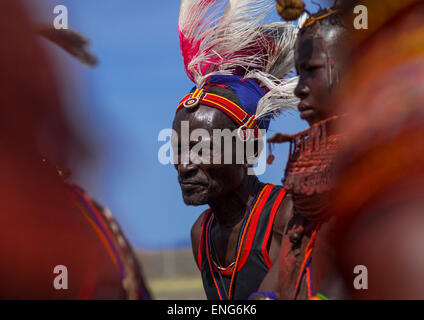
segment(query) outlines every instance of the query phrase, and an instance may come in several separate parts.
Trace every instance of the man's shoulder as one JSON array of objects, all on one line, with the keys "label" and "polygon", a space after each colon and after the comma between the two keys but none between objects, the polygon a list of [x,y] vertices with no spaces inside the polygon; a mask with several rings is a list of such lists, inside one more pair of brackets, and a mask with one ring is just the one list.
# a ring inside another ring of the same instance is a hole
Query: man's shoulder
[{"label": "man's shoulder", "polygon": [[195,261],[198,267],[200,267],[200,263],[198,255],[198,250],[202,233],[203,223],[205,218],[209,211],[209,209],[207,209],[199,216],[193,225],[191,229],[191,238],[193,254],[195,259]]},{"label": "man's shoulder", "polygon": [[[284,197],[281,202],[277,211],[276,214],[273,227],[273,230],[276,231],[281,234],[284,234],[285,229],[292,215],[293,211],[293,205],[292,198],[290,193],[284,193]],[[281,190],[281,192],[285,192],[284,187],[282,186],[278,186]]]},{"label": "man's shoulder", "polygon": [[271,183],[263,183],[261,182],[259,190],[264,190],[264,188],[268,188],[268,191],[270,191],[268,198],[269,200],[276,201],[279,197],[281,202],[285,202],[284,201],[288,196],[288,194],[285,189],[283,185],[279,185]]},{"label": "man's shoulder", "polygon": [[194,223],[191,229],[191,235],[193,240],[193,237],[198,238],[200,238],[200,235],[202,230],[203,222],[206,216],[209,211],[209,209],[206,209],[201,213]]},{"label": "man's shoulder", "polygon": [[272,183],[267,183],[260,181],[259,182],[260,188],[262,188],[268,186],[273,186],[273,190],[280,190],[284,189],[284,186],[282,185],[280,185]]}]

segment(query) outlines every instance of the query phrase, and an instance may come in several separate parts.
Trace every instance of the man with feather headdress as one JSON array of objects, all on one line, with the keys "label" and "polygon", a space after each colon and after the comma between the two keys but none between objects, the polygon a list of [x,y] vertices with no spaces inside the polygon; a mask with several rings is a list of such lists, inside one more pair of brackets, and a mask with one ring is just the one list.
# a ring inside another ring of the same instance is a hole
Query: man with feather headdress
[{"label": "man with feather headdress", "polygon": [[[291,202],[283,187],[261,183],[255,175],[251,174],[252,164],[247,154],[243,154],[243,161],[237,162],[236,151],[240,145],[254,144],[255,156],[261,152],[259,142],[268,128],[271,117],[287,108],[295,108],[297,100],[292,93],[297,82],[297,78],[287,79],[287,75],[293,67],[293,47],[297,29],[292,25],[281,23],[262,25],[264,18],[273,7],[273,1],[239,0],[224,1],[182,0],[179,24],[181,50],[187,75],[197,85],[179,103],[173,125],[177,137],[174,147],[178,177],[184,201],[188,205],[209,205],[209,209],[203,212],[192,227],[191,235],[194,258],[201,272],[203,283],[208,299],[246,299],[255,291],[277,258],[286,219],[291,211]],[[216,130],[227,130],[234,133],[228,151],[231,161],[225,164],[224,155],[218,156],[218,163],[211,161],[213,152],[198,152],[190,140],[184,151],[183,124],[189,124],[188,137],[196,130],[204,130],[208,137],[200,142],[221,146],[221,137],[217,139],[212,133]]]}]

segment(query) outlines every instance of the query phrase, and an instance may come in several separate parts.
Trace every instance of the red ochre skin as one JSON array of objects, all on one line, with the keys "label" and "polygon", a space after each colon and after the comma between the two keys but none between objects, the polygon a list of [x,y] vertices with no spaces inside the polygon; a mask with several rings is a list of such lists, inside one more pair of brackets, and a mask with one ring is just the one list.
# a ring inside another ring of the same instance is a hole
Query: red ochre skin
[{"label": "red ochre skin", "polygon": [[[299,110],[302,118],[312,125],[329,118],[336,113],[330,104],[335,87],[341,74],[343,57],[337,47],[338,40],[344,30],[340,27],[325,24],[321,26],[317,24],[309,27],[300,34],[295,47],[295,64],[299,77],[299,83],[295,90],[295,95],[301,99]],[[300,284],[298,295],[294,293],[305,255],[305,250],[316,227],[321,224],[317,234],[312,255],[312,270],[313,288],[316,293],[331,267],[332,253],[329,249],[328,236],[331,232],[330,227],[334,222],[324,214],[318,217],[311,211],[311,216],[304,212],[300,214],[293,212],[283,236],[278,264],[273,267],[261,286],[261,291],[267,291],[271,289],[273,283],[278,283],[278,293],[280,299],[308,299],[306,276]],[[316,195],[308,197],[291,195],[296,209],[296,201],[309,201],[313,203],[325,202],[325,195]],[[280,142],[281,135],[276,135],[267,142]],[[328,61],[332,63],[330,69],[332,81],[330,85],[328,69],[326,65]]]},{"label": "red ochre skin", "polygon": [[[217,222],[211,232],[211,237],[216,249],[219,261],[222,265],[227,266],[234,262],[236,246],[243,219],[246,215],[259,183],[256,176],[247,175],[248,164],[236,164],[209,164],[199,163],[179,164],[175,166],[178,173],[178,179],[181,186],[184,202],[188,205],[199,205],[208,204],[212,210]],[[234,130],[238,128],[231,119],[220,111],[206,106],[201,105],[194,110],[179,110],[175,117],[173,127],[180,139],[181,135],[181,121],[189,121],[190,132],[196,129],[205,129],[213,138],[213,129],[227,129]],[[283,231],[292,208],[290,198],[286,197],[282,202],[276,214],[268,249],[271,261],[275,262],[278,256]],[[197,264],[198,249],[205,212],[203,212],[194,224],[191,230],[192,247],[194,256]],[[234,138],[232,152],[235,160],[236,143]],[[220,163],[224,163],[224,152]]]},{"label": "red ochre skin", "polygon": [[295,94],[301,101],[299,105],[300,117],[305,120],[311,125],[318,122],[329,118],[334,115],[334,111],[330,104],[333,91],[329,84],[328,68],[326,66],[328,56],[332,62],[331,73],[332,82],[334,86],[342,72],[341,65],[338,38],[341,32],[341,28],[324,25],[319,27],[319,36],[317,32],[318,24],[316,23],[300,34],[295,46],[295,65],[299,78],[299,82],[295,90]]}]

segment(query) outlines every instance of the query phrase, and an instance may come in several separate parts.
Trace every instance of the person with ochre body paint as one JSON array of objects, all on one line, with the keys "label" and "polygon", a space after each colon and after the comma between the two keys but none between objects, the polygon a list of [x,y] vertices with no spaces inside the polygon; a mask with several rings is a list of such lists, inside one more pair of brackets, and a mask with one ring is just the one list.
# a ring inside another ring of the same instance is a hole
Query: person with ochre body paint
[{"label": "person with ochre body paint", "polygon": [[[346,29],[343,25],[339,11],[334,6],[312,15],[303,24],[297,39],[295,49],[295,66],[300,79],[294,93],[301,100],[299,105],[300,117],[309,123],[309,129],[294,135],[277,134],[268,140],[269,143],[291,142],[290,153],[283,182],[285,188],[292,198],[294,210],[284,232],[282,245],[278,263],[270,271],[261,286],[260,291],[266,293],[278,284],[277,294],[279,299],[312,299],[331,266],[331,256],[326,235],[329,231],[333,222],[327,213],[328,205],[327,197],[331,187],[332,162],[340,146],[342,136],[333,129],[339,119],[330,103],[341,76],[344,63],[344,56],[340,54],[338,46],[341,38],[346,34]],[[262,299],[268,295],[259,293],[255,299]]]},{"label": "person with ochre body paint", "polygon": [[[201,272],[203,283],[208,299],[247,299],[258,287],[272,265],[277,260],[284,227],[292,208],[290,199],[283,187],[261,183],[255,175],[248,174],[251,166],[245,153],[242,163],[236,162],[238,145],[254,142],[256,156],[260,153],[258,133],[265,132],[268,128],[271,116],[290,106],[297,106],[297,99],[290,93],[283,96],[282,92],[293,92],[298,79],[286,79],[286,75],[293,66],[293,46],[297,30],[292,26],[280,23],[269,26],[259,26],[263,12],[272,9],[272,1],[249,1],[225,8],[226,1],[203,2],[194,0],[182,1],[179,26],[181,47],[187,73],[197,86],[180,101],[173,124],[177,139],[174,149],[177,159],[176,168],[184,202],[188,205],[209,205],[210,209],[202,213],[192,227],[191,235],[194,258]],[[184,163],[183,132],[182,126],[185,122],[189,124],[189,137],[194,130],[203,129],[209,134],[202,141],[213,146],[222,145],[213,134],[214,129],[227,130],[239,133],[231,142],[230,163],[224,164],[225,152],[221,153],[220,163],[213,163],[211,156],[194,152],[193,141],[186,152],[191,156]],[[244,141],[241,128],[251,129],[251,141]],[[218,12],[225,12],[225,19],[220,16],[209,15]],[[238,33],[227,32],[237,26]],[[220,4],[222,11],[216,10]]]}]

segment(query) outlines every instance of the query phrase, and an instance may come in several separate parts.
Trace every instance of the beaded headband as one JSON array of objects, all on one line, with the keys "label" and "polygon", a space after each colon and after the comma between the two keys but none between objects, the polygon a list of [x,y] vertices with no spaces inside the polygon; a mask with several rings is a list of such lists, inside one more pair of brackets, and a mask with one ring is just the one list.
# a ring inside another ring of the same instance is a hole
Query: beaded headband
[{"label": "beaded headband", "polygon": [[249,140],[250,136],[250,129],[253,129],[254,137],[258,138],[260,133],[258,123],[255,116],[249,114],[239,106],[233,102],[221,96],[214,94],[205,92],[204,89],[196,89],[195,91],[185,96],[180,102],[177,108],[177,113],[182,108],[191,109],[196,107],[200,104],[208,106],[219,110],[223,112],[239,125],[238,134],[239,138],[243,141]]},{"label": "beaded headband", "polygon": [[[200,104],[215,108],[225,113],[239,126],[238,136],[246,142],[253,134],[257,139],[262,129],[268,130],[270,119],[288,109],[297,109],[298,100],[293,93],[298,81],[298,77],[292,77],[290,72],[294,66],[294,46],[298,32],[298,26],[282,22],[266,24],[265,18],[274,8],[275,0],[181,0],[181,5],[178,26],[181,52],[188,77],[195,83],[197,90],[184,97],[176,110],[195,108]],[[205,86],[212,83],[224,85],[233,90],[239,101],[235,103],[219,95],[208,93]]]}]

